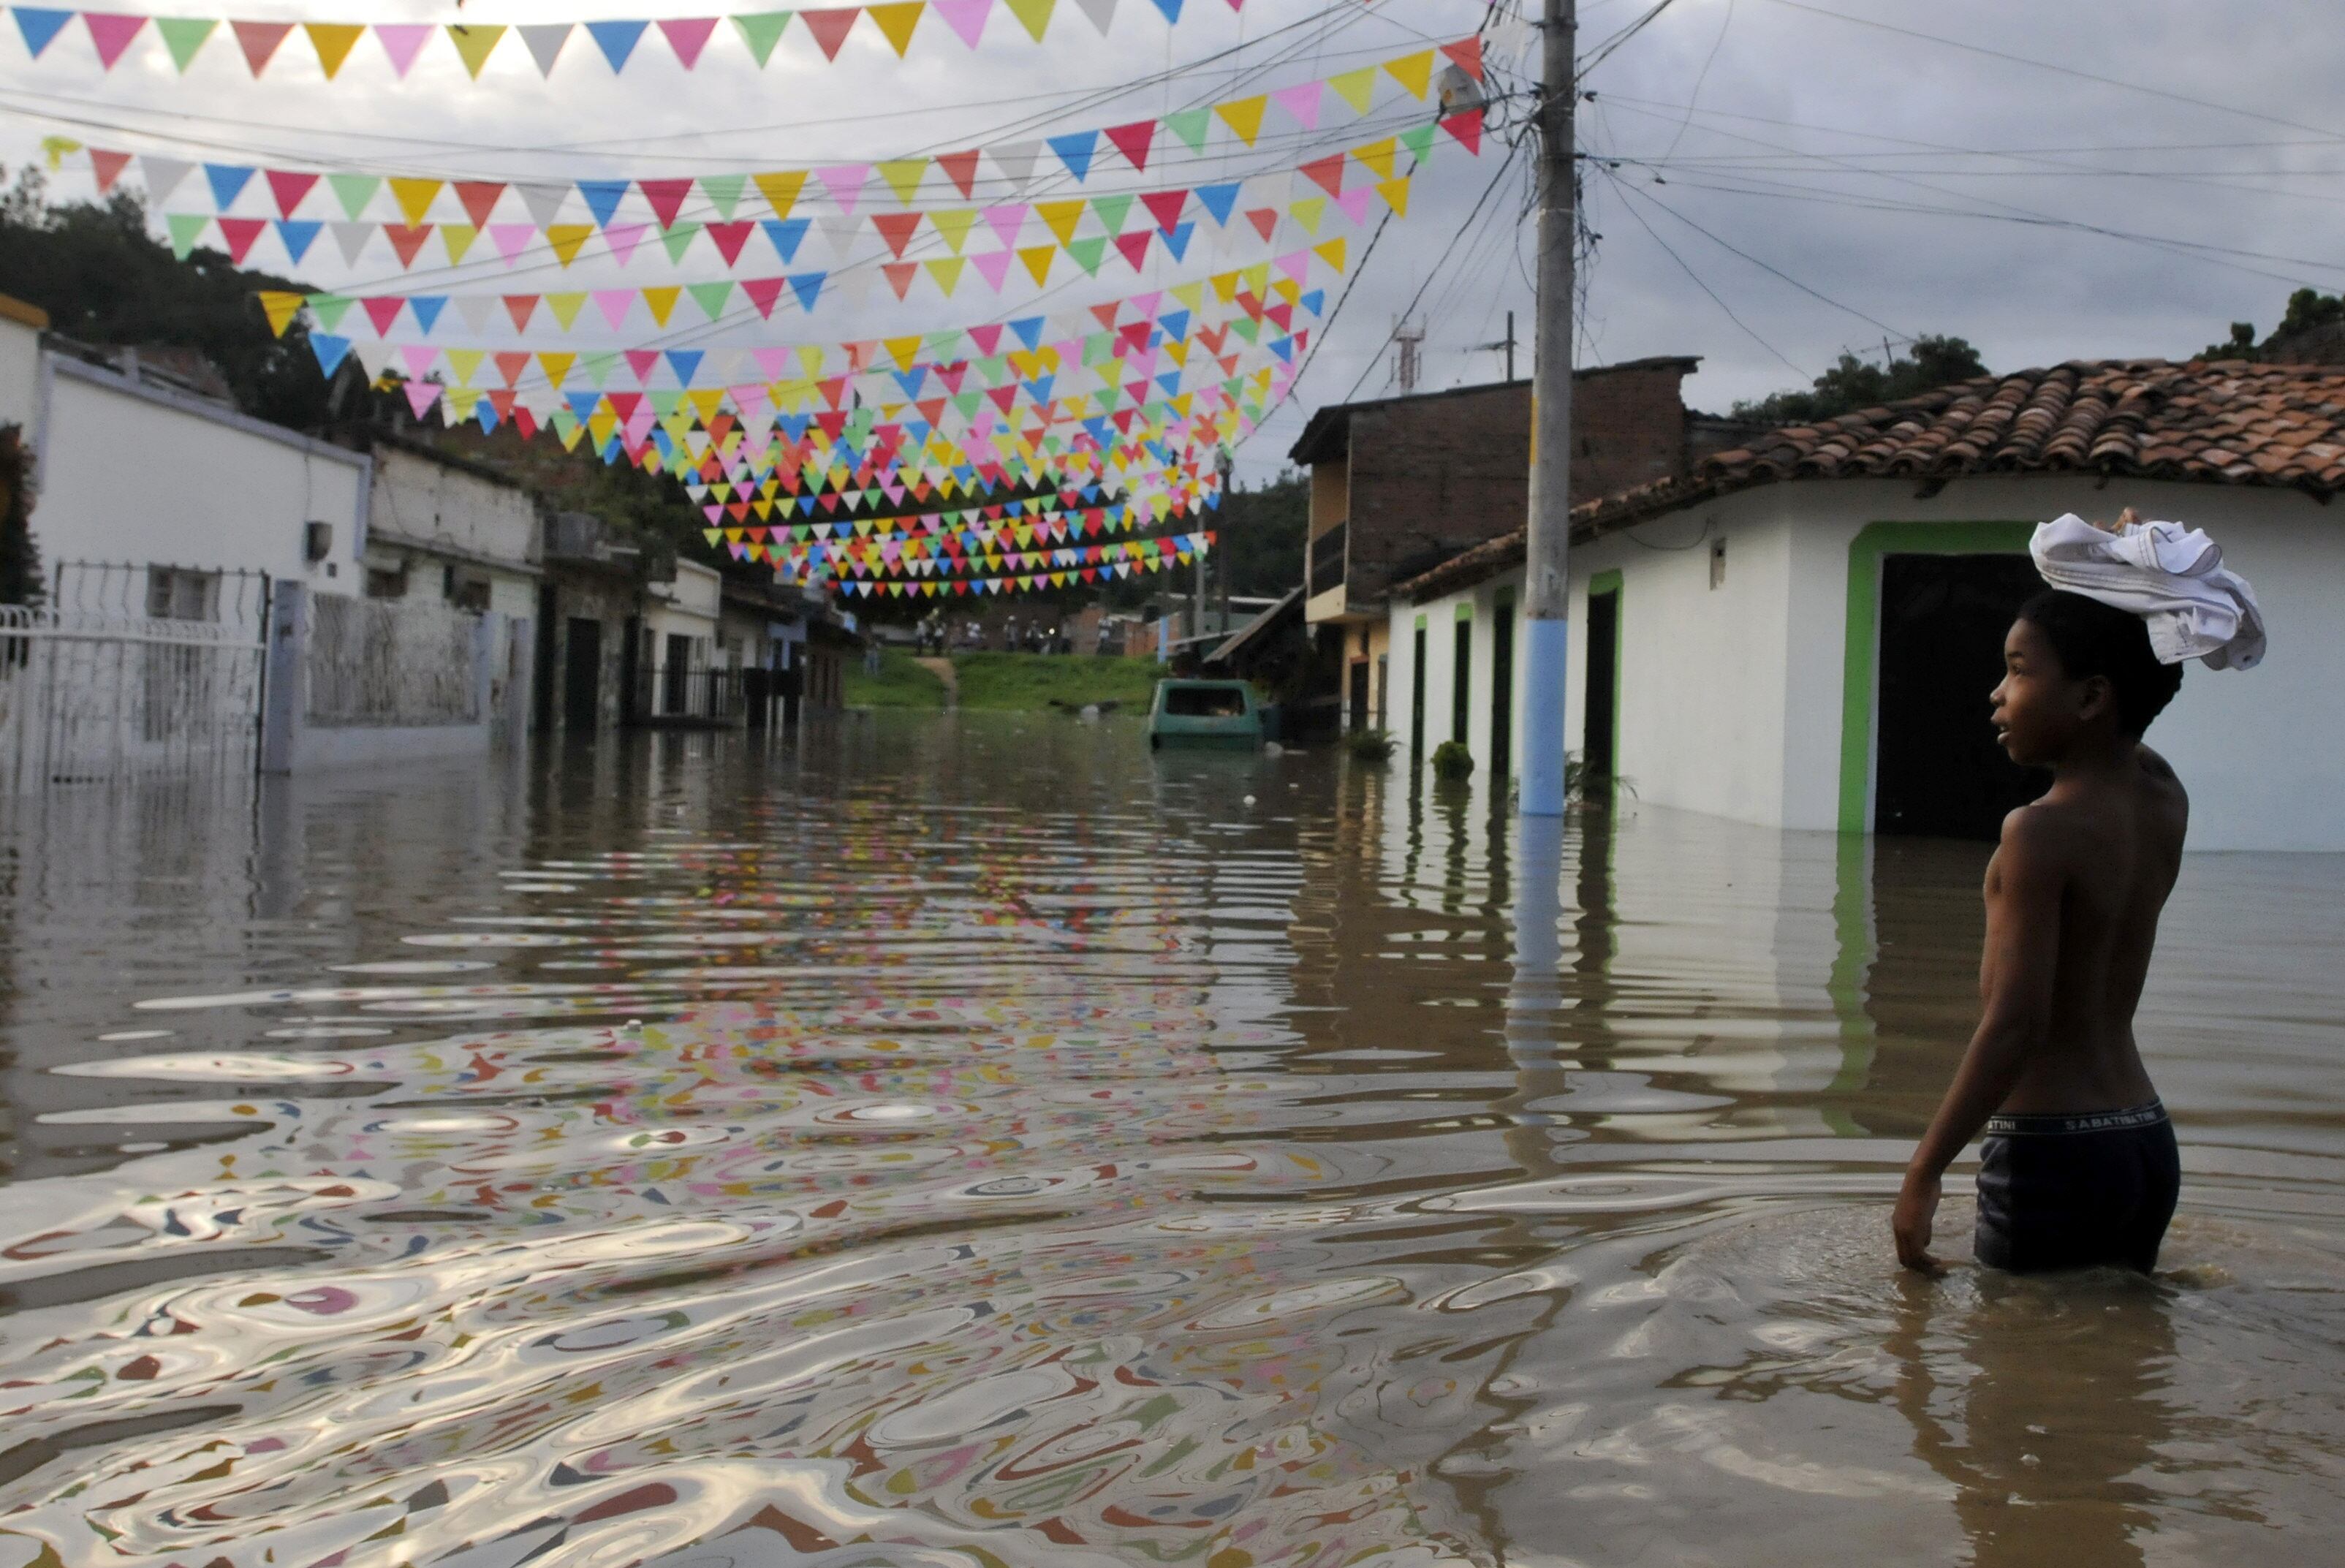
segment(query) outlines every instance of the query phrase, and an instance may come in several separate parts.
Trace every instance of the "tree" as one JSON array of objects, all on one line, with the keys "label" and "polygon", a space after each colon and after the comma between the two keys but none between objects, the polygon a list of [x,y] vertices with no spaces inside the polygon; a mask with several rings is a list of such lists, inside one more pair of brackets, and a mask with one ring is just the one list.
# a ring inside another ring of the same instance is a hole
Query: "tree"
[{"label": "tree", "polygon": [[1731,412],[1734,419],[1775,424],[1814,423],[1846,413],[1887,403],[1990,373],[1973,346],[1958,336],[1925,336],[1915,340],[1908,351],[1882,368],[1844,351],[1834,367],[1814,380],[1812,392],[1781,392],[1754,402],[1737,402]]},{"label": "tree", "polygon": [[1232,594],[1244,596],[1276,597],[1284,594],[1302,581],[1308,521],[1309,488],[1306,477],[1284,469],[1275,479],[1250,489],[1235,484],[1210,524],[1219,535],[1214,571],[1229,571]]},{"label": "tree", "polygon": [[2296,290],[2288,300],[2282,322],[2259,344],[2252,322],[2231,322],[2229,341],[2207,347],[2198,357],[2208,360],[2239,360],[2272,363],[2345,363],[2345,296],[2324,296],[2312,288]]}]

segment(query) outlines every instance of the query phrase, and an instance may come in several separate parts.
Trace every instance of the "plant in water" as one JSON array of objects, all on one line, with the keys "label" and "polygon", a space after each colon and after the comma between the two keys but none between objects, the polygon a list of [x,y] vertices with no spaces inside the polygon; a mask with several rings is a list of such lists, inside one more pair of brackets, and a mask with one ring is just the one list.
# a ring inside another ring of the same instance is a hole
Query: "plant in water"
[{"label": "plant in water", "polygon": [[1351,731],[1345,737],[1345,745],[1351,757],[1365,762],[1380,763],[1388,759],[1395,749],[1395,744],[1389,733],[1384,730],[1369,728]]},{"label": "plant in water", "polygon": [[1453,739],[1442,742],[1431,754],[1430,764],[1435,777],[1445,779],[1462,779],[1471,776],[1475,764],[1470,752],[1463,743]]}]

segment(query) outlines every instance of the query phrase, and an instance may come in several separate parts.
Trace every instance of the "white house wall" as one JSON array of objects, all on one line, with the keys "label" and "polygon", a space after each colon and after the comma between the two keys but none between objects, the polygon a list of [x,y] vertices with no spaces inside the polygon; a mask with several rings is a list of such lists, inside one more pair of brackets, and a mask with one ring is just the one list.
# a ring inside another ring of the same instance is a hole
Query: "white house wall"
[{"label": "white house wall", "polygon": [[[540,555],[540,530],[535,505],[529,493],[419,454],[390,447],[378,447],[371,502],[371,526],[382,540],[441,547],[468,560],[471,574],[486,579],[490,589],[489,609],[521,619],[537,615],[536,580],[530,571]],[[437,574],[426,573],[433,580],[411,583],[410,596],[442,597]]]},{"label": "white house wall", "polygon": [[40,331],[29,323],[0,312],[0,423],[19,425],[22,442],[29,448],[36,445],[40,438],[39,409],[41,370]]},{"label": "white house wall", "polygon": [[[2345,643],[2332,605],[2345,576],[2345,517],[2295,492],[2183,484],[2112,484],[2068,476],[1964,479],[1924,499],[1910,481],[1798,482],[1767,485],[1685,509],[1573,550],[1566,731],[1569,750],[1582,750],[1588,584],[1607,570],[1622,573],[1619,772],[1634,783],[1637,800],[1772,827],[1831,830],[1839,827],[1849,554],[1861,530],[1873,523],[2034,522],[2069,510],[2107,518],[2124,505],[2206,526],[2225,547],[2227,563],[2255,584],[2274,636],[2270,661],[2252,673],[2188,669],[2181,694],[2148,735],[2192,789],[2194,849],[2345,849],[2345,726],[2336,723],[2336,692],[2345,688]],[[1427,751],[1450,736],[1453,627],[1458,604],[1470,603],[1475,623],[1468,745],[1480,767],[1488,765],[1491,610],[1497,591],[1521,592],[1518,569],[1459,593],[1392,609],[1392,734],[1406,746],[1416,616],[1428,629],[1425,743]],[[1515,754],[1518,772],[1525,741],[1520,619],[1517,621]],[[1711,588],[1709,544],[1726,539],[1725,581]]]},{"label": "white house wall", "polygon": [[[110,373],[55,358],[35,526],[45,563],[80,560],[178,565],[209,570],[259,570],[331,594],[358,595],[364,585],[359,563],[371,463],[363,456],[151,389],[134,390]],[[306,559],[303,525],[311,520],[331,524],[331,547],[322,562]]]}]

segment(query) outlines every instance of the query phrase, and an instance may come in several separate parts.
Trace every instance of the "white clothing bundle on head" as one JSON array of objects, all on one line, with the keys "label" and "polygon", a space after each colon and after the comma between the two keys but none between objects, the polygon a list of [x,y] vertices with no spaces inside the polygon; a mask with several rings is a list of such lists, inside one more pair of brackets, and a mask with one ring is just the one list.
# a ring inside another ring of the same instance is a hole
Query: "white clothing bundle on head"
[{"label": "white clothing bundle on head", "polygon": [[2133,523],[2109,531],[2070,514],[2036,526],[2029,545],[2035,567],[2048,585],[2141,616],[2146,621],[2153,651],[2161,662],[2174,665],[2196,657],[2213,668],[2250,668],[2263,659],[2267,643],[2262,617],[2249,583],[2221,566],[2221,551],[2204,532],[2176,522]]}]

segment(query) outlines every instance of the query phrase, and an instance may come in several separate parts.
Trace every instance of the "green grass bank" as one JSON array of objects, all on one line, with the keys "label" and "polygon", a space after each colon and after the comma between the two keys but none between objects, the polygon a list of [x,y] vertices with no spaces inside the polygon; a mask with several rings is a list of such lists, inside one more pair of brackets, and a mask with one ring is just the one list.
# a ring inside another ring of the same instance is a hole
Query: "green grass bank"
[{"label": "green grass bank", "polygon": [[[953,655],[959,707],[980,711],[1038,711],[1114,701],[1127,709],[1144,709],[1151,701],[1161,667],[1152,659],[994,653]],[[843,698],[848,708],[941,709],[946,706],[945,686],[934,673],[919,666],[910,655],[893,649],[884,652],[878,676],[865,676],[859,658],[848,663]]]}]

